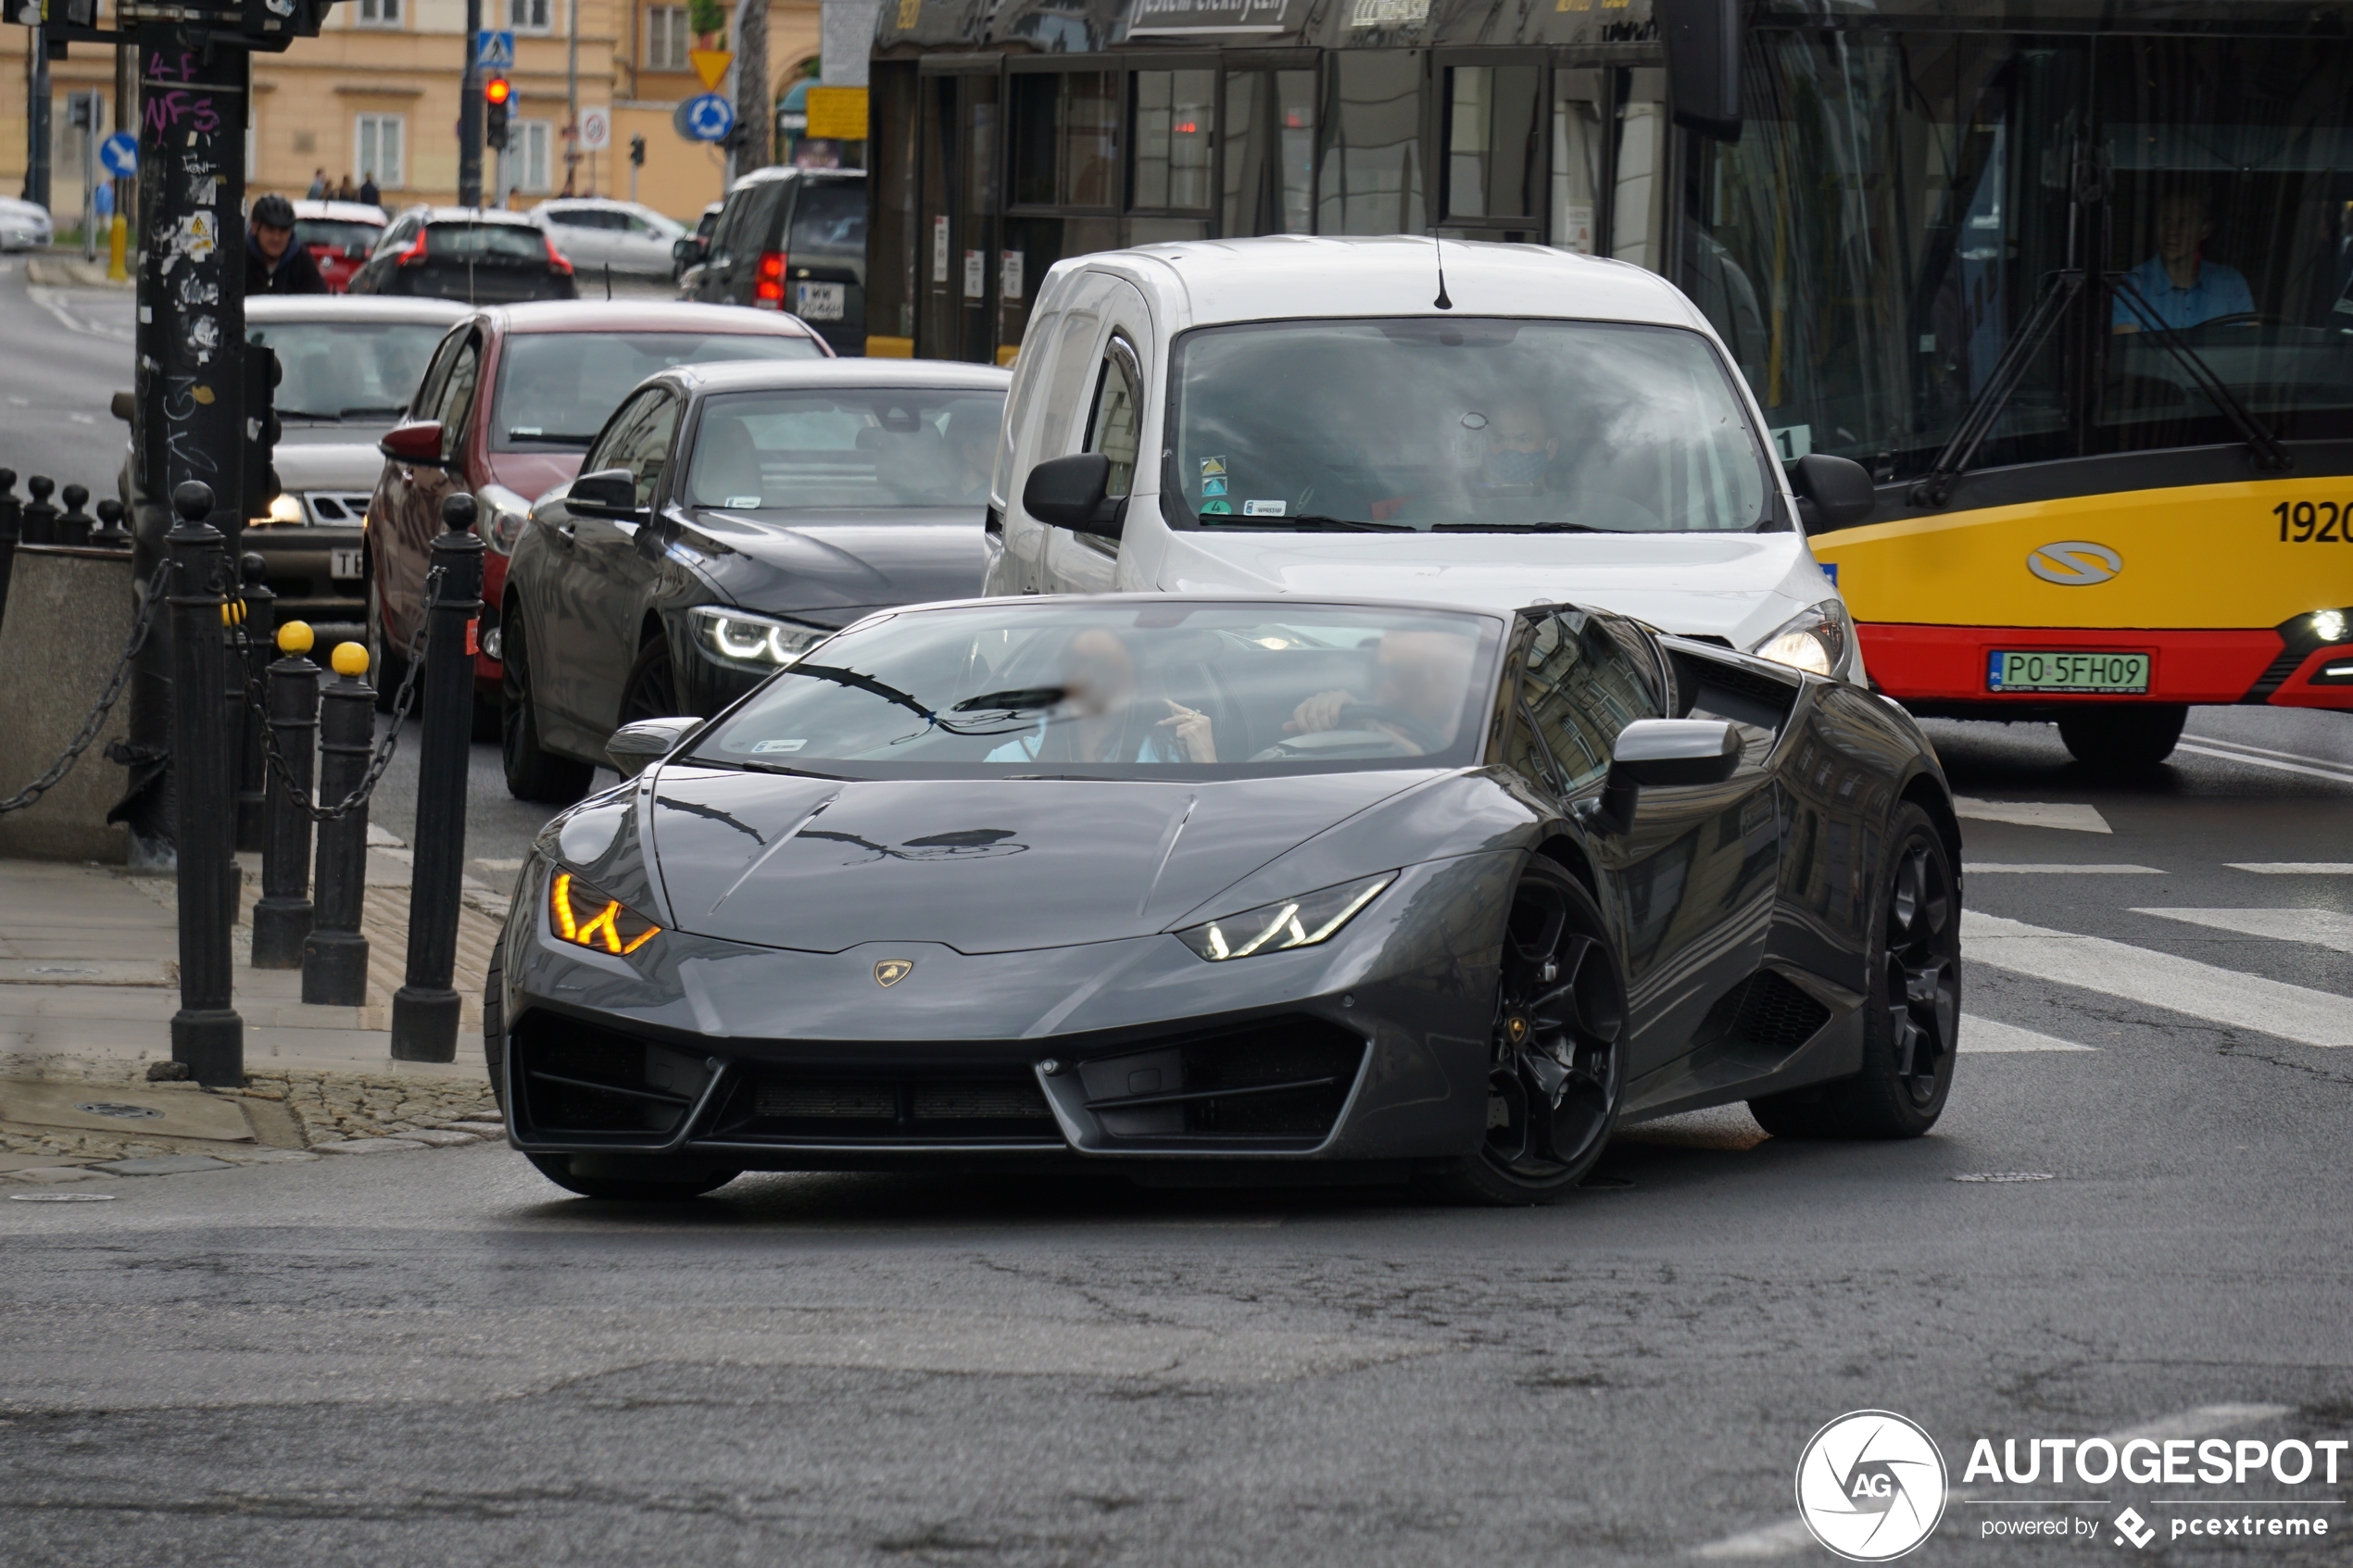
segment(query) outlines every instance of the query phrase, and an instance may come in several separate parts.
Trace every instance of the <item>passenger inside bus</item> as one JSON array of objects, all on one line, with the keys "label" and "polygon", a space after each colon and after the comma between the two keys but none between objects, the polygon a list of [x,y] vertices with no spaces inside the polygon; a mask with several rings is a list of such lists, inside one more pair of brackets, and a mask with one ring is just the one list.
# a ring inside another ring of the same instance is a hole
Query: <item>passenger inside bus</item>
[{"label": "passenger inside bus", "polygon": [[[2156,253],[2125,274],[2150,312],[2164,325],[2178,332],[2218,318],[2255,314],[2256,305],[2246,277],[2235,268],[2205,258],[2202,246],[2215,232],[2205,193],[2194,187],[2176,187],[2159,195],[2156,212]],[[2120,289],[2112,307],[2112,331],[2119,334],[2143,331],[2142,317]]]}]

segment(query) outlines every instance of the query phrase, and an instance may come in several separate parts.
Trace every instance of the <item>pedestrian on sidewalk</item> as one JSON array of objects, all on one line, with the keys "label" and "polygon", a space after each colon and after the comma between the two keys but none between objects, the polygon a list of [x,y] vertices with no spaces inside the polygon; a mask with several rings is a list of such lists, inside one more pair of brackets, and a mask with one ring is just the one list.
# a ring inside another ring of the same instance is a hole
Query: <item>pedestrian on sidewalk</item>
[{"label": "pedestrian on sidewalk", "polygon": [[342,178],[333,199],[348,202],[355,202],[359,199],[357,190],[351,176],[347,172]]},{"label": "pedestrian on sidewalk", "polygon": [[371,169],[365,173],[359,193],[359,200],[364,204],[381,207],[381,192]]},{"label": "pedestrian on sidewalk", "polygon": [[307,200],[326,200],[332,193],[323,168],[315,169],[314,177],[307,192]]}]

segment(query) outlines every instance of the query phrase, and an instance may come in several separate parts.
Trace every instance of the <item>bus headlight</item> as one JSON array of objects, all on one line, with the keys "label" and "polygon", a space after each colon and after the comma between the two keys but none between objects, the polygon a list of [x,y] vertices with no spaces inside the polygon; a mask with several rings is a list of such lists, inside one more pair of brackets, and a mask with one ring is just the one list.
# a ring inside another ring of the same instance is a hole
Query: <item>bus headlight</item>
[{"label": "bus headlight", "polygon": [[1816,604],[1770,633],[1750,651],[1758,657],[1824,677],[1831,676],[1844,662],[1855,637],[1851,618],[1842,601],[1832,598]]},{"label": "bus headlight", "polygon": [[2348,622],[2346,612],[2339,609],[2325,609],[2312,613],[2310,620],[2311,629],[2318,641],[2324,645],[2340,643],[2347,640]]}]

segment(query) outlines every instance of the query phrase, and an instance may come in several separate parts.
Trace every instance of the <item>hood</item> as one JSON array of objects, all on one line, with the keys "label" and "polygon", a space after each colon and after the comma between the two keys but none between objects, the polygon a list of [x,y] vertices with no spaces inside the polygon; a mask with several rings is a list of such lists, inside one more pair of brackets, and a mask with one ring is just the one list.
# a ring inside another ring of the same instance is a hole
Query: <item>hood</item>
[{"label": "hood", "polygon": [[672,924],[681,931],[751,945],[835,953],[868,941],[936,942],[967,953],[1007,952],[1114,940],[1157,932],[1269,860],[1354,814],[1433,775],[1427,771],[1382,771],[1185,784],[1076,781],[835,781],[672,766],[661,769],[650,790],[653,846]]},{"label": "hood", "polygon": [[982,517],[972,508],[893,511],[887,521],[847,521],[786,523],[781,512],[766,516],[710,510],[681,517],[681,543],[705,558],[696,564],[737,603],[747,608],[781,612],[871,608],[972,597],[981,594],[985,562]]},{"label": "hood", "polygon": [[373,492],[386,461],[375,444],[386,426],[333,426],[288,427],[271,458],[283,488],[289,492],[325,490],[346,492]]},{"label": "hood", "polygon": [[1805,608],[1837,594],[1797,533],[1597,534],[1327,533],[1174,532],[1153,586],[1168,591],[1365,595],[1508,609],[1532,603],[1576,603],[1619,612],[1676,634],[1721,637],[1745,650]]},{"label": "hood", "polygon": [[488,479],[525,497],[538,498],[559,486],[567,484],[578,472],[585,451],[493,452],[485,454]]}]

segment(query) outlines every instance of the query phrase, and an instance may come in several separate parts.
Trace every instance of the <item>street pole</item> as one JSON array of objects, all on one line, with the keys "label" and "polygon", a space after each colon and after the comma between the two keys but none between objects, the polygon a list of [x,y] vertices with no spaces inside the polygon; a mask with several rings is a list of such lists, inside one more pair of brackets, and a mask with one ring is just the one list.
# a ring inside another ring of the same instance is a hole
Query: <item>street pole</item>
[{"label": "street pole", "polygon": [[568,48],[568,107],[565,194],[575,194],[574,182],[580,156],[579,140],[579,57],[580,0],[571,0]]},{"label": "street pole", "polygon": [[484,120],[477,60],[478,40],[482,26],[482,0],[467,0],[459,127],[459,206],[479,207],[482,204]]},{"label": "street pole", "polygon": [[22,198],[48,210],[50,207],[51,119],[51,86],[45,39],[37,31],[29,34],[27,151],[27,165]]}]

